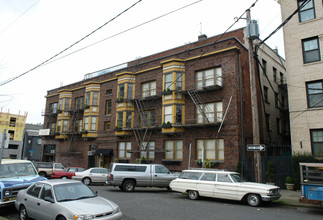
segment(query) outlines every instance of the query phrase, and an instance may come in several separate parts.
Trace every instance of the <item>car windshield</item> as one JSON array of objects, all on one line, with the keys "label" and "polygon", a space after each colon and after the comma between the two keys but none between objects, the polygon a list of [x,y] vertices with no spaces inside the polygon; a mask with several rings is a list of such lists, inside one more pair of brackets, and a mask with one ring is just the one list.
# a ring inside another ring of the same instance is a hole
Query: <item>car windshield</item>
[{"label": "car windshield", "polygon": [[80,182],[81,183],[72,183],[56,185],[54,187],[54,191],[57,202],[60,202],[69,201],[82,199],[96,197],[96,193],[95,193],[87,186]]},{"label": "car windshield", "polygon": [[230,175],[233,181],[236,182],[245,182],[245,180],[237,174],[232,174]]},{"label": "car windshield", "polygon": [[12,164],[1,164],[0,167],[0,178],[21,177],[19,176],[33,176],[37,175],[37,173],[31,163],[14,163]]}]

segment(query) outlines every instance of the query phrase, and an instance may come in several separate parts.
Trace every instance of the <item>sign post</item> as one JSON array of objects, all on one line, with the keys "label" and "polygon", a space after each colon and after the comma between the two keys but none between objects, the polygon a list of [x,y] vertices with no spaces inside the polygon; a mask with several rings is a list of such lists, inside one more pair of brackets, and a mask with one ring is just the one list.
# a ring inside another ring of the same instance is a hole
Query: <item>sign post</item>
[{"label": "sign post", "polygon": [[256,156],[256,161],[257,165],[256,163],[257,173],[257,182],[260,183],[260,162],[261,160],[260,155],[260,151],[265,151],[266,148],[265,145],[261,144],[248,144],[247,147],[247,151],[254,151],[254,155]]}]

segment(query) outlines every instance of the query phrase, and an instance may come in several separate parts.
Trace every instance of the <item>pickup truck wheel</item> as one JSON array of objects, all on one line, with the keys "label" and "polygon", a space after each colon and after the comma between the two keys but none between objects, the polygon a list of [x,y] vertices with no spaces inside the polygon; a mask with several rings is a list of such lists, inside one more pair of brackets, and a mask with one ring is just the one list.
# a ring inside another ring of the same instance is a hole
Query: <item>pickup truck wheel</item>
[{"label": "pickup truck wheel", "polygon": [[260,196],[257,194],[251,194],[249,195],[248,195],[247,199],[247,203],[251,206],[256,207],[260,206],[261,202],[262,201]]},{"label": "pickup truck wheel", "polygon": [[188,190],[188,195],[190,199],[195,200],[199,198],[199,193],[197,191],[191,190],[189,192]]},{"label": "pickup truck wheel", "polygon": [[83,179],[82,178],[82,182],[86,185],[89,185],[91,183],[91,179],[87,177]]},{"label": "pickup truck wheel", "polygon": [[123,190],[123,191],[128,192],[133,192],[135,188],[135,184],[134,181],[130,180],[126,180],[123,184],[122,186]]},{"label": "pickup truck wheel", "polygon": [[62,176],[61,179],[69,179],[65,176]]},{"label": "pickup truck wheel", "polygon": [[39,172],[39,176],[46,177],[47,176],[46,172]]}]

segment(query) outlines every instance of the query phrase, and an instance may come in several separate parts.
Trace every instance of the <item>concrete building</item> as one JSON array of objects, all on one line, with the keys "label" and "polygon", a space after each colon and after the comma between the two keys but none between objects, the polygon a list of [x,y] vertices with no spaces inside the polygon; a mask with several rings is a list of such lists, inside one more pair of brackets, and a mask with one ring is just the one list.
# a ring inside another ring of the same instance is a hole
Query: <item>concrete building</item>
[{"label": "concrete building", "polygon": [[[86,75],[84,80],[60,88],[49,90],[47,94],[42,146],[42,161],[53,160],[68,165],[87,167],[98,166],[108,167],[111,161],[128,162],[151,162],[165,164],[169,169],[178,171],[190,167],[201,167],[201,159],[207,160],[208,166],[223,169],[235,170],[239,159],[251,153],[246,151],[246,144],[252,143],[252,136],[249,67],[245,28],[241,28],[225,34],[208,38],[204,35],[200,36],[197,42],[192,43],[165,51]],[[262,97],[258,96],[260,136],[262,143],[284,144],[284,136],[276,131],[276,121],[282,126],[287,120],[275,104],[274,93],[268,84],[272,84],[275,91],[282,97],[279,88],[279,82],[271,82],[275,72],[285,74],[283,60],[264,43],[258,51],[259,58],[267,62],[267,76],[263,73],[257,74],[257,92],[262,95],[264,86],[268,87],[267,95],[268,101],[266,108],[262,104]],[[266,128],[265,115],[271,127]],[[284,97],[284,108],[288,97]]]},{"label": "concrete building", "polygon": [[323,67],[322,56],[323,42],[322,44],[323,28],[323,14],[322,1],[318,0],[312,0],[308,1],[302,0],[278,0],[281,7],[282,21],[287,18],[300,6],[304,3],[308,2],[302,9],[285,24],[283,28],[286,59],[288,89],[289,99],[290,123],[292,147],[294,152],[308,152],[318,158],[323,158],[323,76],[322,71]]},{"label": "concrete building", "polygon": [[4,131],[5,129],[9,136],[9,143],[8,148],[4,148],[2,152],[2,158],[20,159],[22,154],[23,138],[24,134],[25,124],[27,116],[27,112],[23,115],[17,114],[12,114],[8,112],[2,112],[1,110],[0,115],[0,126],[1,138]]}]

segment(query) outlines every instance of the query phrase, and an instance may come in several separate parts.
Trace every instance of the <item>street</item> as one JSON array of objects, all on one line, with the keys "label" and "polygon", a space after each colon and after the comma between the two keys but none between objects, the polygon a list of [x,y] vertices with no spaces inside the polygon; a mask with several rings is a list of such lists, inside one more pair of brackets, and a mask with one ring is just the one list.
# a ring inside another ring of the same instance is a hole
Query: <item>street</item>
[{"label": "street", "polygon": [[[135,220],[152,219],[156,220],[175,219],[186,219],[184,220],[197,219],[211,220],[218,219],[260,219],[264,220],[281,219],[287,219],[300,220],[309,219],[313,220],[318,219],[322,219],[323,213],[323,208],[314,208],[292,207],[285,206],[277,202],[270,204],[264,204],[263,206],[256,208],[251,207],[241,202],[224,200],[207,198],[201,198],[198,200],[191,200],[186,196],[179,193],[169,192],[165,189],[153,188],[136,188],[135,192],[131,193],[121,192],[118,187],[114,188],[110,186],[90,186],[93,190],[97,191],[100,196],[105,197],[117,203],[120,207],[124,216],[124,220]],[[9,219],[18,220],[18,212],[12,207],[10,208],[0,208],[0,216]]]}]

